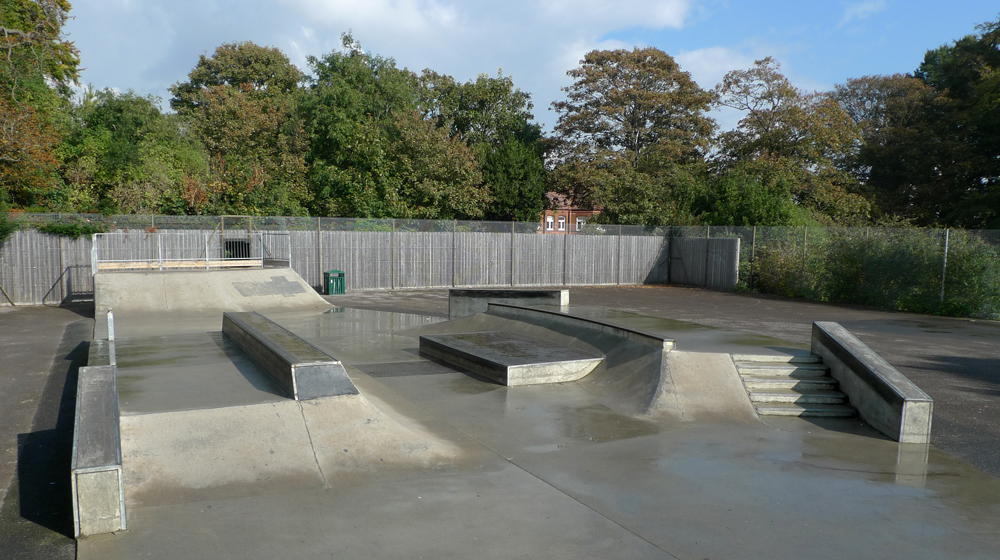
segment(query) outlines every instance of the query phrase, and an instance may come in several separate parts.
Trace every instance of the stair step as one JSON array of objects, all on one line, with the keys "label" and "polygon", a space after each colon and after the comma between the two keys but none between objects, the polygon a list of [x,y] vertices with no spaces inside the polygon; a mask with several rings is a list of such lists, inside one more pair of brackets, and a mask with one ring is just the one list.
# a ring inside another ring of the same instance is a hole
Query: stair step
[{"label": "stair step", "polygon": [[815,390],[803,391],[776,389],[770,389],[766,390],[753,390],[749,391],[749,395],[752,402],[757,403],[783,403],[836,404],[844,404],[846,399],[846,395],[840,391],[828,390]]},{"label": "stair step", "polygon": [[732,354],[733,361],[740,362],[756,362],[779,363],[820,363],[822,359],[818,356],[804,351],[802,354],[766,355],[740,354]]},{"label": "stair step", "polygon": [[826,404],[791,403],[782,403],[760,404],[755,403],[755,407],[759,415],[782,416],[813,417],[852,417],[856,415],[855,409],[849,405]]},{"label": "stair step", "polygon": [[810,390],[835,390],[839,384],[838,381],[828,376],[810,377],[801,378],[793,377],[769,376],[741,376],[745,386],[748,390],[757,389],[787,389]]},{"label": "stair step", "polygon": [[769,376],[810,377],[824,376],[828,373],[828,368],[825,364],[819,363],[803,363],[799,364],[787,363],[770,363],[736,362],[736,366],[741,375]]}]

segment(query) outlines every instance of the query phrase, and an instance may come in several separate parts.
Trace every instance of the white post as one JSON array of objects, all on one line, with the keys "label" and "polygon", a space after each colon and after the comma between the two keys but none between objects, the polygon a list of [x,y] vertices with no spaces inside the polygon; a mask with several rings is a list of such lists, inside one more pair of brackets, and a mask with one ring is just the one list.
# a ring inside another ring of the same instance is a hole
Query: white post
[{"label": "white post", "polygon": [[209,235],[205,233],[205,243],[206,271],[211,269],[209,264],[210,258],[210,246]]},{"label": "white post", "polygon": [[162,239],[161,234],[155,234],[157,239],[158,253],[158,258],[159,270],[162,271],[163,269],[162,246]]}]

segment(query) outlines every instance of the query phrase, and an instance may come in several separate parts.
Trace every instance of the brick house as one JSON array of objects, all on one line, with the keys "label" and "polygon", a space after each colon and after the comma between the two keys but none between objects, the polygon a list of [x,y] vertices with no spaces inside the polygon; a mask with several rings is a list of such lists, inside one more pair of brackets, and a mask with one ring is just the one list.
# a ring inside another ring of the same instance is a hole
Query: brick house
[{"label": "brick house", "polygon": [[547,234],[563,234],[575,232],[582,230],[584,225],[595,215],[600,213],[600,209],[583,209],[574,204],[571,196],[549,191],[546,195],[549,201],[550,209],[546,209],[542,215],[540,233]]}]

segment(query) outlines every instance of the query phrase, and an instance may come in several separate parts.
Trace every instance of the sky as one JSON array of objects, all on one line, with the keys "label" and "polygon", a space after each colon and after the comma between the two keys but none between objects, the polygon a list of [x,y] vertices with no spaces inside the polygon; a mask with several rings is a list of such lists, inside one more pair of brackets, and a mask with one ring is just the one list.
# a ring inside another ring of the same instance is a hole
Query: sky
[{"label": "sky", "polygon": [[[516,87],[532,95],[535,119],[549,131],[559,118],[549,104],[564,97],[561,89],[573,83],[566,75],[589,50],[654,46],[671,55],[704,89],[714,87],[728,71],[750,68],[756,59],[772,56],[795,86],[807,91],[826,91],[848,79],[869,75],[913,72],[921,62],[925,52],[974,32],[977,24],[1000,19],[1000,3],[976,0],[933,1],[917,0],[774,1],[698,0],[508,0],[504,3],[475,0],[73,0],[72,19],[64,29],[80,51],[83,70],[80,84],[169,98],[168,87],[186,79],[202,54],[210,55],[223,42],[248,41],[281,49],[301,71],[308,72],[307,56],[320,56],[340,48],[342,32],[350,31],[365,51],[396,59],[397,65],[418,72],[427,67],[466,82],[483,73],[511,75]],[[715,113],[723,130],[733,127],[740,117],[734,111]]]}]

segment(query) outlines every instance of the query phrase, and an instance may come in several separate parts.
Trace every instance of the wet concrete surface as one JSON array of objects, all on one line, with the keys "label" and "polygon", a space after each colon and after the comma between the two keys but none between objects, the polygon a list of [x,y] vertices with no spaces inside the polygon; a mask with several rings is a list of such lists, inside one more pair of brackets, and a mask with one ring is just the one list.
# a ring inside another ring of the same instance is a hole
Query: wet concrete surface
[{"label": "wet concrete surface", "polygon": [[220,332],[209,332],[147,337],[136,337],[117,340],[119,407],[123,415],[236,406],[282,401],[287,398],[282,390],[250,360],[248,356]]},{"label": "wet concrete surface", "polygon": [[274,489],[261,494],[132,508],[129,532],[88,538],[80,542],[80,559],[207,557],[262,558],[285,556],[300,558],[359,557],[388,558],[631,558],[994,558],[1000,546],[1000,481],[932,447],[913,447],[892,442],[857,420],[770,419],[745,423],[675,422],[618,412],[603,405],[580,383],[509,388],[419,357],[416,333],[439,318],[347,309],[331,314],[274,313],[267,316],[344,361],[363,394],[399,415],[408,416],[460,445],[463,459],[442,467],[326,473],[329,489]]},{"label": "wet concrete surface", "polygon": [[77,369],[86,363],[88,344],[93,326],[93,311],[86,306],[75,305],[66,307],[0,307],[0,458],[0,557],[24,559],[71,559],[76,557],[76,543],[72,537],[73,532],[69,473],[73,432]]},{"label": "wet concrete surface", "polygon": [[[414,331],[443,320],[447,313],[447,290],[339,295],[327,300],[341,306],[328,313],[267,312],[267,316],[344,361],[359,388],[389,414],[410,419],[460,444],[465,458],[446,468],[332,472],[325,489],[273,489],[257,494],[132,508],[129,532],[81,540],[79,558],[455,557],[500,558],[550,556],[556,558],[842,558],[846,557],[995,558],[1000,545],[1000,482],[981,470],[996,474],[997,418],[992,411],[997,391],[997,324],[678,288],[573,288],[571,303],[624,325],[671,334],[681,350],[755,347],[763,352],[806,347],[811,320],[838,320],[936,398],[935,446],[914,448],[889,441],[857,420],[768,419],[758,423],[668,422],[608,409],[579,383],[509,388],[419,357]],[[0,312],[4,343],[36,345],[30,363],[49,360],[49,375],[34,425],[67,433],[62,405],[72,378],[73,343],[88,324],[65,330],[54,350],[40,344],[44,336],[16,336],[37,316],[19,311],[7,318]],[[0,514],[1,550],[34,551],[35,557],[72,557],[71,538],[48,544],[43,533],[58,536],[68,489],[48,490],[48,514],[38,515],[7,498]],[[174,328],[175,334],[202,332],[195,342],[209,355],[210,329],[191,316],[177,329],[160,318],[135,319],[143,338]],[[23,457],[20,468],[44,466],[57,475],[59,457],[47,456],[35,462]],[[44,475],[29,483],[41,489]]]},{"label": "wet concrete surface", "polygon": [[[781,345],[776,340],[796,348],[809,348],[812,321],[838,321],[936,400],[931,443],[995,477],[1000,477],[1000,368],[1000,322],[912,314],[858,306],[825,304],[779,297],[671,286],[623,286],[619,287],[572,287],[569,302],[574,309],[587,308],[605,309],[625,325],[631,316],[645,316],[651,319],[636,319],[635,327],[667,334],[678,341],[678,350],[695,351],[721,343],[720,336],[731,337],[728,342],[758,344],[764,349]],[[333,304],[367,309],[398,310],[446,317],[448,289],[387,292],[361,292],[325,298]]]}]

